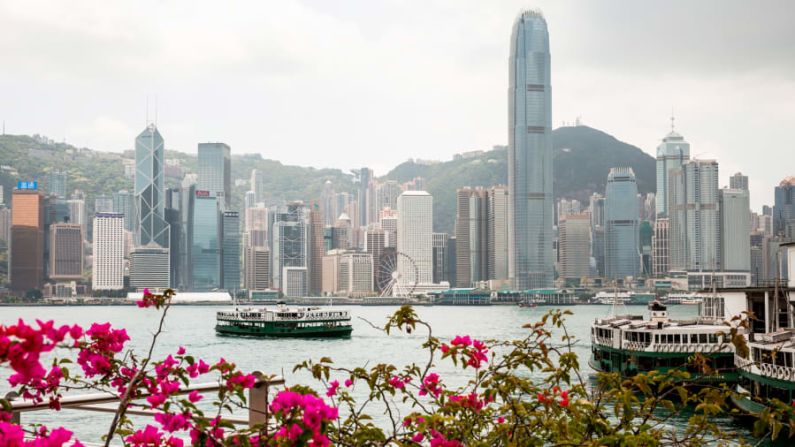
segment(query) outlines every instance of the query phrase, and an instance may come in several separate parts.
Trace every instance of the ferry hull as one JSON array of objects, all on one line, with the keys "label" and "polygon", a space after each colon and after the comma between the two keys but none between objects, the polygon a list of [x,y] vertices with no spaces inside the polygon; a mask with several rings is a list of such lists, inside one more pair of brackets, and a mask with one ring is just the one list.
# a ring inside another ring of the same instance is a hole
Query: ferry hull
[{"label": "ferry hull", "polygon": [[[640,373],[648,373],[652,371],[657,371],[664,374],[671,370],[683,370],[693,353],[670,353],[654,352],[632,351],[607,348],[600,346],[594,346],[588,362],[590,367],[596,371],[608,373],[618,373],[623,377],[631,377]],[[709,375],[691,374],[690,381],[704,383],[733,383],[739,381],[739,375],[735,369],[715,375]],[[641,357],[653,359],[671,366],[651,366],[647,368],[639,368],[636,362]],[[733,353],[701,353],[706,357],[714,362],[721,359],[725,362],[733,359]]]},{"label": "ferry hull", "polygon": [[341,338],[350,337],[352,330],[352,326],[348,325],[344,325],[329,327],[297,327],[293,324],[248,324],[244,325],[222,324],[217,324],[215,328],[216,332],[221,335],[256,337],[297,338]]}]

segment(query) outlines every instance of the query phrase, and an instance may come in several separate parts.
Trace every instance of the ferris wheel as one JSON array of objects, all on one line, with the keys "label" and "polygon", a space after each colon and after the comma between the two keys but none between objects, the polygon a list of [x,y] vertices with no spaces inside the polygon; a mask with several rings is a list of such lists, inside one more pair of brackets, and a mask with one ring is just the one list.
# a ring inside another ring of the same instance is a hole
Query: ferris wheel
[{"label": "ferris wheel", "polygon": [[407,297],[411,296],[417,287],[419,272],[417,265],[411,257],[401,252],[392,251],[385,253],[381,256],[376,274],[376,278],[381,297]]}]

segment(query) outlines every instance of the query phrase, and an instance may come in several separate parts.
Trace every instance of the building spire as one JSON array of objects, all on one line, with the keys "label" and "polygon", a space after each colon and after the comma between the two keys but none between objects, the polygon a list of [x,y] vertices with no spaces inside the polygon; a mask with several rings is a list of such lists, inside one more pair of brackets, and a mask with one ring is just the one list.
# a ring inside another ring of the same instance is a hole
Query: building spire
[{"label": "building spire", "polygon": [[670,116],[671,125],[671,132],[674,132],[675,128],[675,121],[674,110],[672,106],[671,117]]}]

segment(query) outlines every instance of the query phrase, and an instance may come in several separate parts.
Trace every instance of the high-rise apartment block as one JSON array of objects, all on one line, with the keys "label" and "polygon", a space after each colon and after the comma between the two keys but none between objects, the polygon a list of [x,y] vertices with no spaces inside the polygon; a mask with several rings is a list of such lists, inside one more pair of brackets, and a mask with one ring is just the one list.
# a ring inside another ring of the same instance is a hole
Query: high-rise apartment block
[{"label": "high-rise apartment block", "polygon": [[92,290],[120,290],[124,288],[124,230],[125,219],[123,215],[118,213],[96,213],[93,222]]},{"label": "high-rise apartment block", "polygon": [[553,240],[554,207],[553,190],[553,169],[549,35],[546,21],[538,11],[525,11],[518,16],[513,25],[510,53],[508,179],[509,194],[511,203],[511,256],[510,275],[513,279],[515,288],[520,290],[552,286],[554,275]]},{"label": "high-rise apartment block", "polygon": [[670,186],[669,190],[670,244],[670,270],[709,271],[720,271],[720,223],[718,173],[718,163],[714,160],[692,160],[679,167],[669,171]]},{"label": "high-rise apartment block", "polygon": [[509,276],[510,251],[511,247],[509,239],[510,223],[509,209],[510,201],[509,191],[507,187],[502,185],[491,187],[488,191],[488,278],[494,280],[507,280]]}]

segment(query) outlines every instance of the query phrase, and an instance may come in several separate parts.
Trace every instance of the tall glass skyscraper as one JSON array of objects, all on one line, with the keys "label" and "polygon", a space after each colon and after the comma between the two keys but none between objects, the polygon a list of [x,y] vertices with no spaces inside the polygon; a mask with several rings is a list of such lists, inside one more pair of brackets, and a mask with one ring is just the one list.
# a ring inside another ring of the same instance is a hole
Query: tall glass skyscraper
[{"label": "tall glass skyscraper", "polygon": [[235,211],[224,211],[222,219],[222,270],[223,288],[229,291],[236,291],[240,289],[240,250],[241,238],[239,213]]},{"label": "tall glass skyscraper", "polygon": [[135,140],[136,171],[134,187],[134,195],[136,243],[140,246],[144,246],[154,243],[163,248],[169,248],[169,229],[165,217],[164,158],[164,140],[154,124],[150,124]]},{"label": "tall glass skyscraper", "polygon": [[631,167],[612,168],[609,173],[606,187],[605,202],[605,277],[612,279],[622,279],[628,276],[638,277],[641,263],[639,233],[639,208],[637,198],[637,185],[635,175]]},{"label": "tall glass skyscraper", "polygon": [[518,16],[513,26],[511,39],[509,99],[509,128],[508,175],[511,218],[509,247],[510,253],[509,271],[517,290],[552,286],[554,275],[553,244],[553,219],[554,211],[553,188],[553,161],[551,129],[551,94],[549,37],[546,21],[539,11],[525,11]]},{"label": "tall glass skyscraper", "polygon": [[681,135],[676,132],[672,128],[671,132],[663,138],[661,144],[657,147],[656,168],[656,213],[658,217],[669,217],[670,191],[670,170],[679,168],[690,159],[690,145]]},{"label": "tall glass skyscraper", "polygon": [[231,204],[231,164],[230,147],[224,143],[200,143],[198,146],[198,190],[206,190],[219,199],[224,209],[229,209]]},{"label": "tall glass skyscraper", "polygon": [[193,291],[208,291],[222,287],[221,268],[221,231],[218,199],[207,191],[196,190],[193,215],[193,229],[191,247],[192,268],[191,277]]}]

